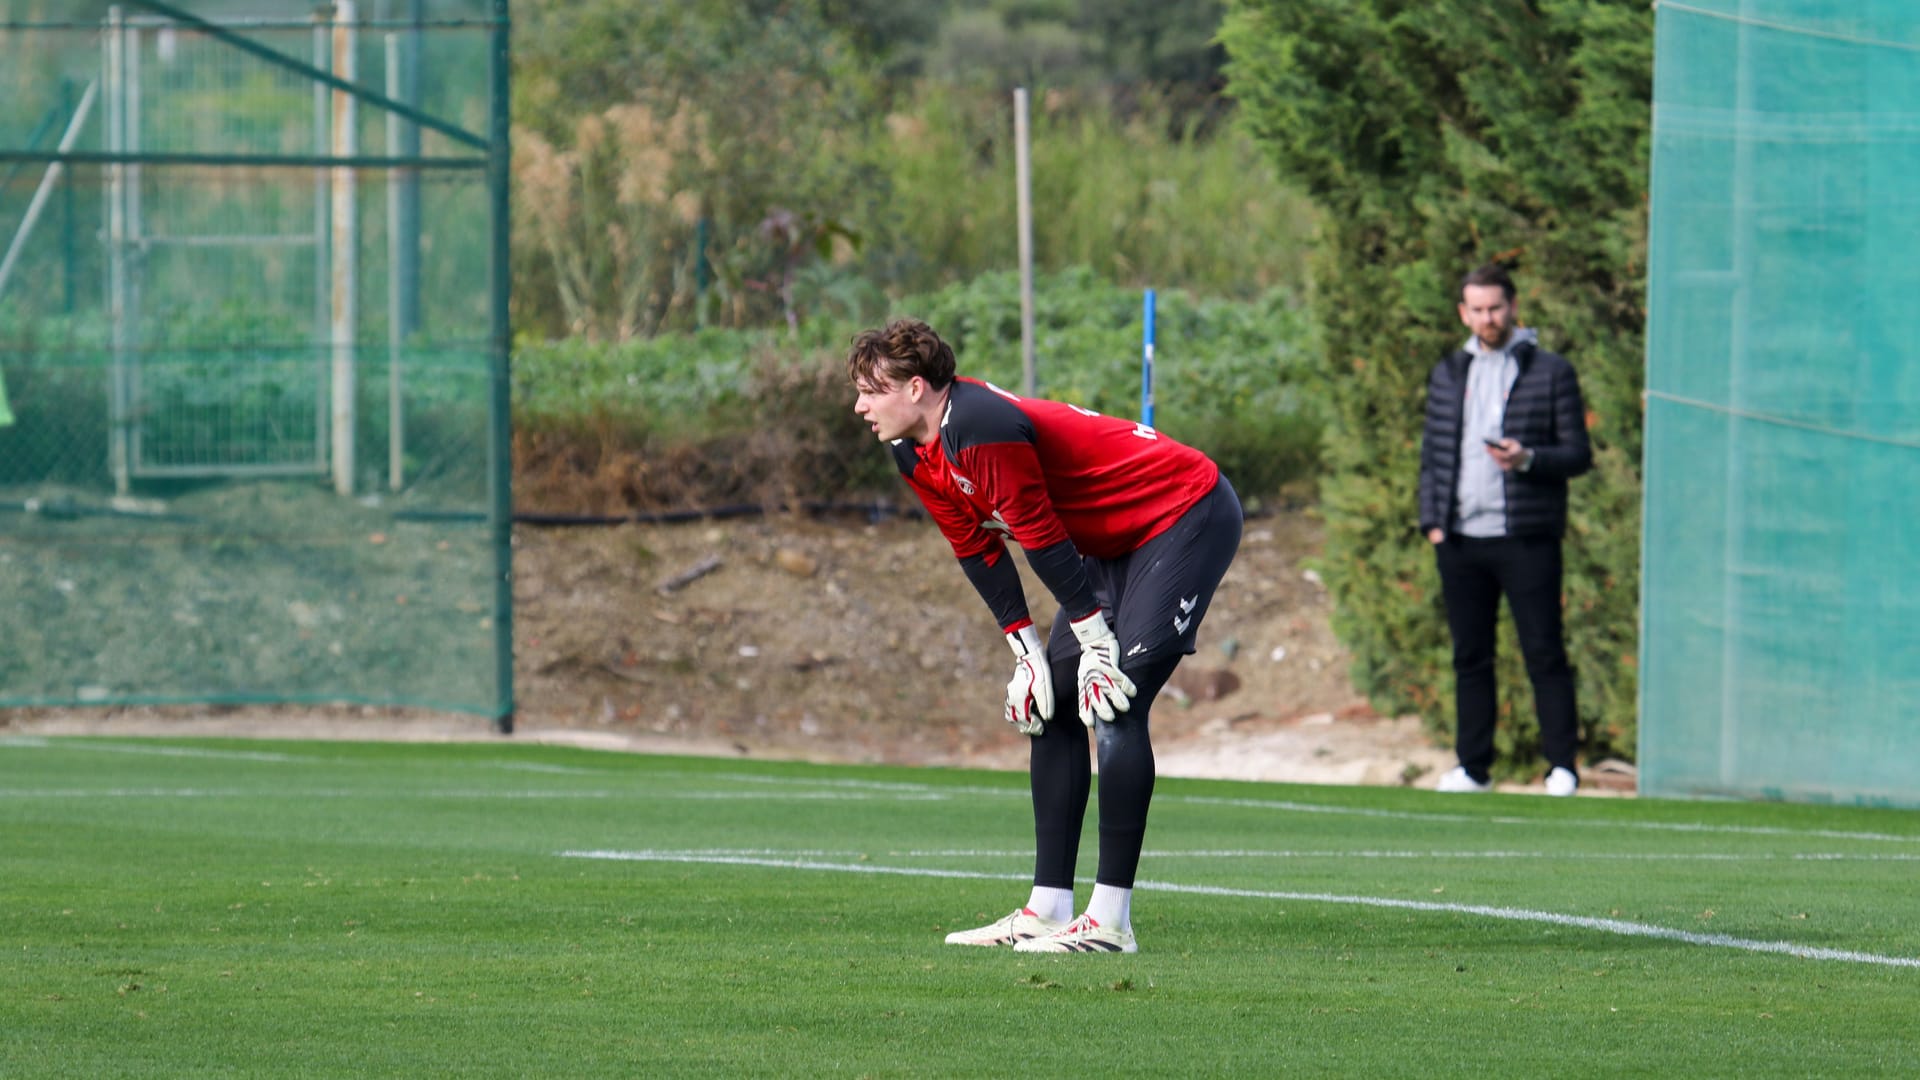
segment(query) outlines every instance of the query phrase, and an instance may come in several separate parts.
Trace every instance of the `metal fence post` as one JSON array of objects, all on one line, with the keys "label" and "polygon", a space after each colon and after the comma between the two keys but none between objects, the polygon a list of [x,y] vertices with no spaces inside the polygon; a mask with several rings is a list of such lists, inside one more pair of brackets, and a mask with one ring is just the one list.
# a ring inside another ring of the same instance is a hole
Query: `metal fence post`
[{"label": "metal fence post", "polygon": [[489,520],[496,557],[494,620],[498,714],[495,727],[503,734],[512,733],[514,720],[513,679],[511,542],[512,508],[511,481],[511,326],[509,306],[511,283],[510,248],[510,27],[509,0],[493,0],[494,23],[490,45],[491,91],[487,168],[491,237],[489,267],[491,302],[490,353],[491,385],[488,464],[491,495]]},{"label": "metal fence post", "polygon": [[[333,167],[331,178],[331,256],[329,340],[332,358],[332,474],[335,492],[349,496],[354,492],[356,461],[357,374],[356,365],[358,222],[356,208],[357,169],[345,165]],[[332,33],[332,67],[334,76],[348,83],[357,81],[355,6],[352,0],[336,0]],[[332,96],[331,152],[337,158],[353,157],[358,153],[356,97],[338,89]]]}]

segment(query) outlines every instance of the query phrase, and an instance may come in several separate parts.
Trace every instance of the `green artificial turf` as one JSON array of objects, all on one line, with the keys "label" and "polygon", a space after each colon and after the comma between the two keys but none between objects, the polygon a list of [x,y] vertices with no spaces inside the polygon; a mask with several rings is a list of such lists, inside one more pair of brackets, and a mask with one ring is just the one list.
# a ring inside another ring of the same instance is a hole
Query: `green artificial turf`
[{"label": "green artificial turf", "polygon": [[[1920,1072],[1920,906],[1913,901],[1920,814],[1856,808],[1492,795],[1161,780],[1133,907],[1140,954],[1048,957],[942,945],[944,932],[993,919],[1025,900],[1032,866],[1025,776],[630,756],[511,744],[432,745],[0,738],[0,1076],[1036,1076],[1059,1075],[1653,1076],[1910,1075]],[[1090,811],[1081,869],[1090,880],[1096,843]]]}]

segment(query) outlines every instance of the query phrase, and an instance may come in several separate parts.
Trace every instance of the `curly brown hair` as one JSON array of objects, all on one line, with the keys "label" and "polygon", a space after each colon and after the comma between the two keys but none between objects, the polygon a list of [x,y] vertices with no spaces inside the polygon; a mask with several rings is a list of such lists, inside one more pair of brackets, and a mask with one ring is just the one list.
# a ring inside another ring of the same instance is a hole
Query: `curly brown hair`
[{"label": "curly brown hair", "polygon": [[954,378],[956,365],[952,349],[924,321],[904,317],[893,321],[881,328],[863,331],[854,338],[847,361],[847,375],[856,389],[899,385],[917,376],[926,381],[932,390],[944,389]]}]

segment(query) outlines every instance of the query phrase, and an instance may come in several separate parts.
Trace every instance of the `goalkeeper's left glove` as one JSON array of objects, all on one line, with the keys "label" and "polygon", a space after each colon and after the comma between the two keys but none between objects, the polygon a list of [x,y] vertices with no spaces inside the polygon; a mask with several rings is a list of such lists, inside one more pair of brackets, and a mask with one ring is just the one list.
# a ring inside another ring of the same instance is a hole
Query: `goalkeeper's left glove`
[{"label": "goalkeeper's left glove", "polygon": [[1016,631],[1008,632],[1006,638],[1016,657],[1016,670],[1007,687],[1005,719],[1024,735],[1037,736],[1043,733],[1045,721],[1051,717],[1054,707],[1054,696],[1046,653],[1035,626],[1030,623]]},{"label": "goalkeeper's left glove", "polygon": [[1119,643],[1098,607],[1090,615],[1069,623],[1082,648],[1078,674],[1078,710],[1080,719],[1089,728],[1094,726],[1095,717],[1111,723],[1117,713],[1127,711],[1136,685],[1121,671]]}]

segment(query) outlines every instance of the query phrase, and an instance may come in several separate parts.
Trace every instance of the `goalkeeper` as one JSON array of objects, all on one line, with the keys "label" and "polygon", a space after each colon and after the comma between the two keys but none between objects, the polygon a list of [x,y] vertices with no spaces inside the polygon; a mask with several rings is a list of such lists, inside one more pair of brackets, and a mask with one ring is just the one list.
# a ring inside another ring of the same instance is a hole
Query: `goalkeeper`
[{"label": "goalkeeper", "polygon": [[[1156,775],[1148,725],[1152,703],[1183,656],[1194,652],[1198,628],[1239,544],[1243,513],[1233,489],[1210,459],[1144,425],[1056,402],[1019,397],[981,381],[956,377],[953,351],[924,321],[900,320],[856,336],[847,362],[859,414],[891,449],[897,467],[951,546],[967,576],[997,620],[1016,658],[1006,697],[1005,720],[1031,739],[1030,774],[1036,841],[1034,884],[1027,903],[991,925],[947,935],[947,943],[1044,952],[1136,952],[1130,902]],[[1075,918],[1074,886],[1079,839],[1092,781],[1086,729],[1095,733],[1100,778],[1098,867],[1088,906]],[[1059,603],[1058,615],[1043,647],[1006,541],[1023,547],[1031,570]]]}]

